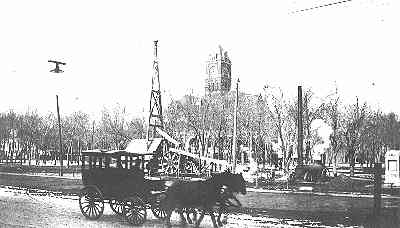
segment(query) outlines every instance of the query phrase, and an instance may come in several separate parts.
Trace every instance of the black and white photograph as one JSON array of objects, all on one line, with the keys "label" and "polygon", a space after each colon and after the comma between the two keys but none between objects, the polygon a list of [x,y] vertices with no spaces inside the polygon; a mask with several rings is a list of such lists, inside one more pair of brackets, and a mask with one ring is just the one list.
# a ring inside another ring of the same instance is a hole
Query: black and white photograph
[{"label": "black and white photograph", "polygon": [[1,0],[0,5],[0,227],[11,228],[124,227],[163,228],[183,227],[240,228],[400,228],[400,100],[400,0],[158,0]]}]

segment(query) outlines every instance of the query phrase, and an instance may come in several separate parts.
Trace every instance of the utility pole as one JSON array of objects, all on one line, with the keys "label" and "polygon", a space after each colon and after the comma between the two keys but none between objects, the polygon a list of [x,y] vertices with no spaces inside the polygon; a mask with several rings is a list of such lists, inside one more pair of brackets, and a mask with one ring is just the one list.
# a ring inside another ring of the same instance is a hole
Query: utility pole
[{"label": "utility pole", "polygon": [[91,145],[91,150],[95,149],[94,148],[94,128],[95,122],[93,119],[92,126],[92,130]]},{"label": "utility pole", "polygon": [[[60,114],[59,110],[59,106],[58,95],[56,95],[57,113],[58,120],[59,134],[59,147],[60,153],[59,151],[60,161],[60,168],[59,175],[62,176],[63,176],[63,158],[64,156],[62,148],[61,129]],[[65,65],[67,64],[62,62],[50,60],[47,62],[55,63],[56,65],[56,67],[52,70],[50,70],[50,72],[57,73],[61,73],[64,71],[59,68],[59,65]]]},{"label": "utility pole", "polygon": [[379,159],[378,162],[375,163],[375,173],[374,177],[375,181],[374,186],[374,204],[373,215],[377,216],[380,215],[381,211],[381,202],[382,202],[381,198],[382,188],[382,178],[381,174],[382,166],[382,162],[381,164]]},{"label": "utility pole", "polygon": [[298,114],[297,112],[298,120],[298,143],[297,147],[298,157],[298,164],[299,166],[303,164],[303,118],[302,91],[302,86],[298,86]]},{"label": "utility pole", "polygon": [[236,171],[236,160],[237,142],[237,120],[238,108],[239,92],[239,88],[238,86],[240,81],[237,78],[236,89],[236,93],[234,111],[234,122],[233,137],[232,156],[233,163],[232,172],[235,173]]}]

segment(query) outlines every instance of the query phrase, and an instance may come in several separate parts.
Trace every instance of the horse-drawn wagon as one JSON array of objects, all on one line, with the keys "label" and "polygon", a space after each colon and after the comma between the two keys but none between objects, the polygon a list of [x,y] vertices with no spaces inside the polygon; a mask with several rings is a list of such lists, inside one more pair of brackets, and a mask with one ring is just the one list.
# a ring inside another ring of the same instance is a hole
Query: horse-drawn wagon
[{"label": "horse-drawn wagon", "polygon": [[144,173],[146,156],[150,156],[153,154],[142,154],[132,153],[125,151],[113,151],[92,150],[82,152],[82,180],[84,187],[80,192],[79,199],[80,210],[85,217],[92,220],[97,219],[104,213],[104,204],[108,203],[113,211],[117,214],[125,217],[128,222],[134,225],[141,225],[146,221],[147,213],[147,209],[150,209],[157,218],[165,218],[166,214],[160,207],[160,201],[164,196],[165,184],[165,180],[158,180],[146,179]]}]

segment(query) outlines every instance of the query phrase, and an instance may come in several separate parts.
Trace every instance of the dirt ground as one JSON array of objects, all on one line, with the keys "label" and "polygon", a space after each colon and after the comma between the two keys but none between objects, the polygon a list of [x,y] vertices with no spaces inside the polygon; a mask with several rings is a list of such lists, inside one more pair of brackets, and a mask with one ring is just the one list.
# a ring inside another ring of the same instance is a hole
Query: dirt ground
[{"label": "dirt ground", "polygon": [[[400,198],[383,198],[382,206],[385,208],[383,216],[377,218],[371,219],[370,213],[373,205],[373,201],[372,197],[348,196],[322,195],[306,193],[298,193],[270,192],[266,191],[249,189],[248,193],[244,196],[238,196],[244,206],[241,210],[234,211],[230,214],[228,220],[230,224],[239,224],[245,220],[251,221],[254,226],[257,226],[257,220],[262,227],[274,225],[301,225],[301,227],[349,227],[366,226],[378,221],[382,223],[390,221],[397,226],[400,222],[396,220],[399,216],[394,216],[400,207]],[[50,201],[59,197],[72,197],[72,200],[77,200],[76,195],[82,187],[81,180],[69,177],[55,177],[0,173],[0,186],[17,186],[19,188],[7,187],[8,191],[21,191],[26,195],[31,196],[45,195],[53,197]],[[75,218],[79,220],[83,218],[79,210],[77,202],[65,209],[67,212],[61,215],[68,217],[68,211],[76,211]],[[40,212],[35,210],[31,213],[44,213],[46,217],[46,209]],[[67,201],[61,204],[69,205]],[[54,208],[56,215],[58,209]],[[19,210],[25,210],[22,206]],[[43,218],[44,224],[47,220]],[[111,211],[109,216],[113,216]],[[19,209],[10,209],[13,211]],[[25,215],[21,215],[23,219]]]}]

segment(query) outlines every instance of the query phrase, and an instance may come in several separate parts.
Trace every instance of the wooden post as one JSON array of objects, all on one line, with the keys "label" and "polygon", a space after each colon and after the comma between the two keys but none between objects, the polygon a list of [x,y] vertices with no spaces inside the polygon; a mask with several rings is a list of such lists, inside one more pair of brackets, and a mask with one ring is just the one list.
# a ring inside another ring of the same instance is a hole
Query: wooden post
[{"label": "wooden post", "polygon": [[59,128],[59,145],[60,155],[59,153],[60,157],[60,176],[63,176],[63,154],[62,147],[61,130],[61,126],[60,117],[59,108],[58,95],[56,95],[57,109],[58,124]]},{"label": "wooden post", "polygon": [[302,165],[303,163],[303,118],[302,95],[302,87],[300,86],[298,86],[298,114],[297,112],[298,120],[298,144],[297,148],[298,156],[298,165]]},{"label": "wooden post", "polygon": [[94,129],[95,121],[93,121],[92,126],[92,130],[91,145],[91,150],[95,149],[94,148],[93,143],[94,145]]},{"label": "wooden post", "polygon": [[379,162],[375,163],[375,176],[374,195],[374,207],[373,214],[376,215],[380,215],[381,209],[381,202],[382,184],[382,179],[381,175],[382,163]]},{"label": "wooden post", "polygon": [[237,120],[238,104],[239,94],[238,89],[239,79],[237,79],[236,88],[236,95],[235,104],[234,109],[235,107],[234,114],[234,120],[233,137],[232,155],[233,164],[232,171],[234,174],[236,171],[236,160],[237,142]]},{"label": "wooden post", "polygon": [[81,154],[80,145],[80,139],[78,140],[77,153],[77,164],[79,167]]}]

